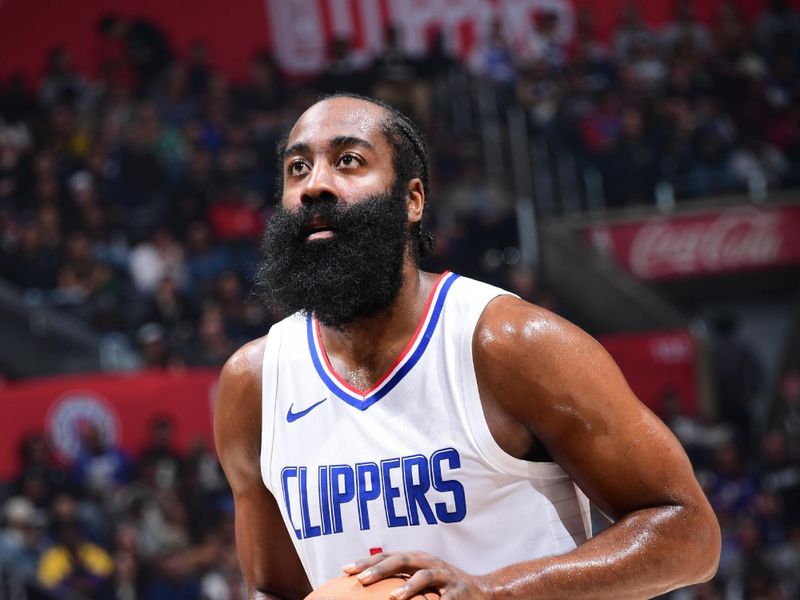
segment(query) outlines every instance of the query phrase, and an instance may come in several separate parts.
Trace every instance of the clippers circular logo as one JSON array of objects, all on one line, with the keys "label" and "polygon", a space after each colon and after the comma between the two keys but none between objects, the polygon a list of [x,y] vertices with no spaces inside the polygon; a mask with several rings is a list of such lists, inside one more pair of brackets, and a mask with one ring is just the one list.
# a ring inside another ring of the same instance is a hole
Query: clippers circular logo
[{"label": "clippers circular logo", "polygon": [[53,449],[65,459],[71,460],[76,457],[80,449],[80,435],[81,429],[88,425],[92,425],[97,429],[105,446],[118,444],[120,430],[119,419],[113,407],[102,397],[92,392],[84,391],[75,391],[67,394],[58,399],[51,408],[47,420],[47,430]]}]

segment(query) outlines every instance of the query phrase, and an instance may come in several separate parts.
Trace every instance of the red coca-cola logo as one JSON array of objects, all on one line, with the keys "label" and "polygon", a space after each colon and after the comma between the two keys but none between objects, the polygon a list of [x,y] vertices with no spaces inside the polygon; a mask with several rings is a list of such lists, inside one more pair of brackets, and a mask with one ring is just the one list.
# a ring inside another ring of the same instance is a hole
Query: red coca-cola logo
[{"label": "red coca-cola logo", "polygon": [[651,279],[671,275],[685,275],[735,270],[770,265],[780,258],[784,235],[781,229],[781,215],[774,213],[752,212],[741,214],[724,214],[708,220],[685,223],[668,222],[645,225],[635,234],[631,244],[627,262],[632,273],[644,279]]}]

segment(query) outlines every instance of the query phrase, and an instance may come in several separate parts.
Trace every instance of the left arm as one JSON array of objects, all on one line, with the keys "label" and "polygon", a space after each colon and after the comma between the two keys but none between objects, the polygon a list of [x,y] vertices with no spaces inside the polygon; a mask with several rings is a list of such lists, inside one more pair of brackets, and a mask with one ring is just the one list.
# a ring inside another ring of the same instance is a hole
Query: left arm
[{"label": "left arm", "polygon": [[681,446],[663,423],[636,399],[615,363],[598,343],[575,326],[546,311],[510,297],[501,297],[489,304],[477,327],[473,346],[475,367],[485,410],[501,410],[532,434],[600,509],[615,521],[607,530],[566,554],[536,559],[508,566],[482,576],[467,574],[437,558],[421,553],[401,553],[362,560],[345,571],[358,576],[366,584],[400,571],[414,575],[393,597],[399,600],[409,598],[423,588],[437,588],[447,600],[458,598],[528,598],[611,599],[652,597],[678,587],[709,579],[716,571],[720,545],[719,527]]}]

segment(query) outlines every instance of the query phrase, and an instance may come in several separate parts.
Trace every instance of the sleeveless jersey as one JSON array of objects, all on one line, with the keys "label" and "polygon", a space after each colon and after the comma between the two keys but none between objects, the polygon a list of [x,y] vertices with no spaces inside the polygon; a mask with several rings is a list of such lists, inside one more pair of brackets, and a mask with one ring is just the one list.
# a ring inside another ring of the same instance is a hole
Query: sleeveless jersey
[{"label": "sleeveless jersey", "polygon": [[315,588],[342,573],[342,565],[368,556],[371,550],[396,551],[423,550],[475,575],[525,560],[567,552],[589,538],[589,501],[556,463],[532,463],[509,456],[496,444],[485,420],[473,365],[472,341],[476,323],[487,304],[504,290],[446,272],[438,279],[416,333],[392,368],[370,390],[358,391],[338,377],[327,358],[316,319],[297,314],[271,327],[263,361],[263,386],[261,468],[264,483],[277,500],[286,526],[310,581]]}]

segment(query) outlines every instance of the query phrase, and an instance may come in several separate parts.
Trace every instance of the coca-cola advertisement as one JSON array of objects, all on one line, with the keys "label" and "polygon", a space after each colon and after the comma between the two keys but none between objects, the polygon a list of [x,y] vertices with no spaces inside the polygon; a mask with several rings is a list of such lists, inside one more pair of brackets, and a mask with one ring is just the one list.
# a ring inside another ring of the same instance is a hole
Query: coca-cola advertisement
[{"label": "coca-cola advertisement", "polygon": [[740,207],[697,214],[659,217],[631,222],[590,226],[581,233],[599,251],[608,255],[638,278],[645,280],[664,280],[761,270],[800,265],[800,204],[764,207]]}]

